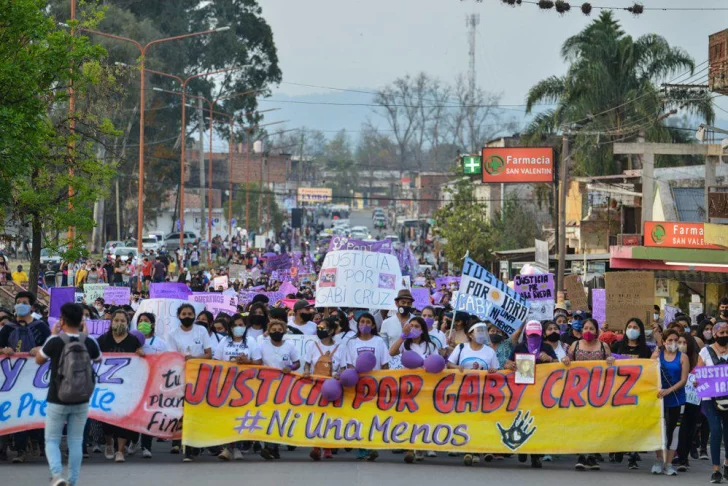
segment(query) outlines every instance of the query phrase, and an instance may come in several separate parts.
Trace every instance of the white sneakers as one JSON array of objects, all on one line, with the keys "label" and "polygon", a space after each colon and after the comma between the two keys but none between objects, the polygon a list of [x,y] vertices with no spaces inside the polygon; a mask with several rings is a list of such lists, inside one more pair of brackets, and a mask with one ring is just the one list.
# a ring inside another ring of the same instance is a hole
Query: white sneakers
[{"label": "white sneakers", "polygon": [[653,465],[651,469],[651,473],[657,475],[663,474],[663,468],[664,466],[662,461],[656,461],[654,465]]},{"label": "white sneakers", "polygon": [[241,451],[237,448],[236,447],[233,451],[233,457],[235,461],[239,461],[243,460],[243,455]]},{"label": "white sneakers", "polygon": [[145,448],[143,448],[142,451],[142,457],[145,458],[152,458],[152,454],[151,451]]},{"label": "white sneakers", "polygon": [[124,463],[125,461],[124,453],[120,451],[118,452],[116,452],[115,459],[114,459],[116,463]]},{"label": "white sneakers", "polygon": [[115,456],[114,453],[114,447],[112,446],[108,446],[108,444],[105,448],[104,453],[106,459],[109,460],[113,460]]}]

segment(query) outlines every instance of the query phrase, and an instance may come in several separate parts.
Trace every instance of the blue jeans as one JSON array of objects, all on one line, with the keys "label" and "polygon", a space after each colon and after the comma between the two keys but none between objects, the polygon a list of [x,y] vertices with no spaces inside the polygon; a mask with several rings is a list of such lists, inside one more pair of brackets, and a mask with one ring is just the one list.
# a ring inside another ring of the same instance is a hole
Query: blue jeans
[{"label": "blue jeans", "polygon": [[74,405],[64,405],[52,403],[47,403],[45,433],[45,451],[52,476],[61,476],[63,470],[62,457],[60,447],[64,426],[67,422],[67,439],[69,458],[69,475],[68,479],[71,485],[77,484],[82,461],[82,454],[83,434],[88,415],[89,403]]},{"label": "blue jeans", "polygon": [[728,412],[720,412],[716,407],[712,400],[703,400],[702,405],[703,411],[709,425],[710,433],[710,455],[713,466],[720,466],[721,442],[728,444]]}]

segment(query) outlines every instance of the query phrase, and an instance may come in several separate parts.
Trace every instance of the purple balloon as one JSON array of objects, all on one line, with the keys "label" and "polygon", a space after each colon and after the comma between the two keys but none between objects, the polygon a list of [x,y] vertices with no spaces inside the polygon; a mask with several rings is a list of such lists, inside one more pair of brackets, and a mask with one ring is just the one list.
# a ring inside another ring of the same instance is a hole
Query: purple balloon
[{"label": "purple balloon", "polygon": [[128,332],[139,340],[141,346],[145,345],[145,337],[141,331],[136,330],[132,330]]},{"label": "purple balloon", "polygon": [[427,372],[432,373],[439,373],[443,371],[446,367],[446,362],[444,358],[438,354],[433,354],[424,359],[424,368]]},{"label": "purple balloon", "polygon": [[357,371],[354,369],[345,369],[340,375],[340,381],[343,386],[348,388],[353,387],[357,384],[359,377]]},{"label": "purple balloon", "polygon": [[328,378],[323,384],[321,390],[322,396],[328,400],[328,401],[333,402],[341,398],[343,394],[343,389],[341,383],[337,380],[332,378]]},{"label": "purple balloon", "polygon": [[417,353],[411,350],[405,350],[402,354],[401,363],[402,361],[403,366],[409,369],[414,369],[421,368],[424,362],[423,358]]},{"label": "purple balloon", "polygon": [[367,373],[373,370],[376,366],[377,361],[375,355],[371,352],[365,352],[358,355],[355,366],[356,371],[360,373]]}]

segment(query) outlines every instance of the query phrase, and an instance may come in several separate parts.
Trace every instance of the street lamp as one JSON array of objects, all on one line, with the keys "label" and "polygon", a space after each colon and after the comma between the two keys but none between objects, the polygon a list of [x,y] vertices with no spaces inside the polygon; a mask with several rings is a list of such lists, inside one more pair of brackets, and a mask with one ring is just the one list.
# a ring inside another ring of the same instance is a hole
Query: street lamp
[{"label": "street lamp", "polygon": [[[155,40],[151,41],[144,45],[137,41],[132,39],[86,28],[78,29],[91,34],[131,43],[139,49],[140,53],[141,66],[140,71],[140,107],[139,162],[138,206],[137,238],[137,250],[140,255],[142,251],[143,225],[143,192],[144,170],[144,138],[145,102],[145,60],[146,54],[149,48],[154,45],[171,41],[226,31],[230,29],[229,25],[214,29]],[[138,288],[141,289],[141,279],[138,279]]]}]

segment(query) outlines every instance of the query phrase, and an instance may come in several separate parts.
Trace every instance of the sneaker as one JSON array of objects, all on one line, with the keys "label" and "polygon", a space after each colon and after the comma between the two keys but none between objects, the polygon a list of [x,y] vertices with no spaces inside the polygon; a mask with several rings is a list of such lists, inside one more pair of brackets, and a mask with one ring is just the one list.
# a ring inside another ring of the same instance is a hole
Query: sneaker
[{"label": "sneaker", "polygon": [[487,453],[483,455],[483,458],[485,462],[490,462],[494,459],[494,455],[490,453]]},{"label": "sneaker", "polygon": [[25,454],[23,453],[18,453],[18,455],[14,458],[13,458],[11,462],[14,464],[25,463],[27,462],[27,458]]},{"label": "sneaker", "polygon": [[656,461],[654,465],[652,466],[651,471],[652,474],[657,475],[663,474],[663,470],[664,466],[662,461]]},{"label": "sneaker", "polygon": [[495,460],[504,460],[505,458],[505,456],[503,455],[497,454],[495,455],[494,456]]},{"label": "sneaker", "polygon": [[281,459],[280,453],[278,447],[274,447],[271,451],[272,457],[277,460]]},{"label": "sneaker", "polygon": [[630,459],[628,463],[628,469],[632,470],[636,470],[640,468],[639,467],[636,461],[632,459]]},{"label": "sneaker", "polygon": [[240,461],[244,458],[242,453],[239,449],[235,448],[233,451],[233,459],[236,461]]},{"label": "sneaker", "polygon": [[333,459],[333,453],[331,449],[324,449],[324,459]]},{"label": "sneaker", "polygon": [[689,468],[687,464],[683,462],[682,462],[678,464],[676,470],[679,472],[687,472]]},{"label": "sneaker", "polygon": [[68,486],[69,483],[63,478],[59,476],[54,476],[50,482],[50,486]]},{"label": "sneaker", "polygon": [[473,462],[473,455],[471,454],[465,454],[463,458],[463,461],[464,465],[468,466],[472,466]]},{"label": "sneaker", "polygon": [[709,460],[709,457],[706,449],[700,449],[699,455],[699,459],[702,460]]},{"label": "sneaker", "polygon": [[185,463],[189,463],[193,462],[193,457],[190,455],[185,455],[182,462]]},{"label": "sneaker", "polygon": [[357,451],[357,459],[359,460],[363,460],[367,458],[369,454],[367,450],[361,449]]},{"label": "sneaker", "polygon": [[595,460],[599,462],[604,462],[604,459],[602,455],[598,453],[594,455]]},{"label": "sneaker", "polygon": [[270,450],[266,449],[268,448],[262,448],[260,452],[260,456],[267,461],[273,460],[273,455]]},{"label": "sneaker", "polygon": [[134,442],[132,442],[127,445],[127,454],[131,456],[133,456],[136,452],[138,449],[138,443]]},{"label": "sneaker", "polygon": [[368,456],[367,461],[372,462],[376,461],[376,460],[379,456],[379,455],[377,451],[371,451]]},{"label": "sneaker", "polygon": [[251,452],[252,448],[250,444],[251,443],[246,443],[243,445],[242,452],[244,454],[248,454]]},{"label": "sneaker", "polygon": [[694,460],[698,460],[699,459],[699,455],[698,450],[697,448],[691,448],[689,456]]},{"label": "sneaker", "polygon": [[260,454],[262,450],[262,447],[260,442],[256,441],[253,444],[253,452],[256,454]]},{"label": "sneaker", "polygon": [[319,461],[321,458],[321,449],[319,448],[313,448],[309,454],[310,458],[314,460],[315,461]]},{"label": "sneaker", "polygon": [[672,464],[668,464],[665,469],[665,470],[664,474],[668,476],[677,476],[677,472]]},{"label": "sneaker", "polygon": [[92,453],[100,453],[104,452],[104,451],[100,445],[97,444],[92,447]]},{"label": "sneaker", "polygon": [[618,453],[614,453],[614,461],[621,464],[623,462],[624,454],[625,453],[619,452]]},{"label": "sneaker", "polygon": [[179,454],[180,452],[180,447],[178,446],[173,446],[170,451],[171,454]]},{"label": "sneaker", "polygon": [[423,451],[415,451],[415,460],[416,462],[420,462],[423,461],[425,456]]},{"label": "sneaker", "polygon": [[590,470],[600,470],[600,466],[595,456],[587,456],[586,467]]},{"label": "sneaker", "polygon": [[82,457],[83,459],[87,459],[90,458],[90,453],[89,455],[88,451],[83,451],[82,453]]},{"label": "sneaker", "polygon": [[542,468],[542,464],[541,460],[538,456],[534,455],[531,455],[531,467],[534,468],[538,468],[538,469]]},{"label": "sneaker", "polygon": [[434,458],[437,457],[437,453],[434,451],[427,451],[426,454],[426,456],[430,458]]},{"label": "sneaker", "polygon": [[474,455],[473,456],[473,464],[479,464],[480,462],[480,455],[476,454]]},{"label": "sneaker", "polygon": [[723,477],[720,471],[714,471],[711,476],[711,478],[710,482],[716,484],[718,484],[722,482]]},{"label": "sneaker", "polygon": [[217,455],[218,459],[219,459],[223,461],[229,461],[233,459],[233,456],[231,452],[227,448],[223,448],[222,452],[221,452]]},{"label": "sneaker", "polygon": [[112,446],[106,446],[104,452],[105,458],[108,460],[113,460],[115,457],[114,451],[114,447]]},{"label": "sneaker", "polygon": [[415,456],[414,452],[412,451],[407,451],[404,456],[404,462],[410,464],[411,464],[414,462]]},{"label": "sneaker", "polygon": [[579,455],[578,458],[577,462],[575,466],[575,470],[580,471],[585,471],[586,469],[586,463],[587,461],[585,456],[583,455]]},{"label": "sneaker", "polygon": [[125,461],[124,453],[120,451],[118,452],[116,452],[114,460],[117,463],[124,463]]},{"label": "sneaker", "polygon": [[152,454],[150,450],[146,448],[143,448],[142,451],[142,457],[145,458],[149,459],[152,458]]},{"label": "sneaker", "polygon": [[542,459],[543,462],[552,462],[553,460],[552,456],[550,455],[544,455]]},{"label": "sneaker", "polygon": [[520,463],[524,463],[527,461],[528,457],[528,455],[526,454],[518,454],[518,460]]}]

